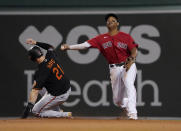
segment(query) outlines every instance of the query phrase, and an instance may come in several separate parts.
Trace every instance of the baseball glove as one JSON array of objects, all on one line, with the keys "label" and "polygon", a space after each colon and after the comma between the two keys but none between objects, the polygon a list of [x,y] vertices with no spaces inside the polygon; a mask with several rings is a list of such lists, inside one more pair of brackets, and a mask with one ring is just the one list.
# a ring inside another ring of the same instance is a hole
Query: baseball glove
[{"label": "baseball glove", "polygon": [[125,67],[127,72],[131,66],[135,61],[136,59],[135,58],[130,56],[130,57],[127,58],[125,63],[124,67],[124,69]]},{"label": "baseball glove", "polygon": [[25,108],[21,117],[23,119],[27,118],[30,112],[32,112],[32,109],[34,105],[32,103],[28,102],[28,104]]}]

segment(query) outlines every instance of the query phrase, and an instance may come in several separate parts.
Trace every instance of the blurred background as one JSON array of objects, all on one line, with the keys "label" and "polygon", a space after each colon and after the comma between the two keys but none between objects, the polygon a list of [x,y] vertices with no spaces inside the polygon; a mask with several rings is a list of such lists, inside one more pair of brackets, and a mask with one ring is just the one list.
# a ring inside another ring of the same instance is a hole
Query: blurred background
[{"label": "blurred background", "polygon": [[61,43],[76,44],[81,43],[98,35],[107,32],[104,19],[105,14],[110,13],[114,13],[118,15],[120,24],[120,30],[130,34],[139,45],[139,49],[138,56],[136,61],[138,70],[137,77],[135,83],[137,91],[137,107],[139,116],[148,117],[181,117],[181,106],[180,102],[181,98],[181,88],[180,84],[181,64],[180,58],[181,42],[181,0],[152,0],[148,1],[142,0],[0,0],[0,42],[1,40],[0,63],[0,117],[15,117],[21,114],[27,101],[29,92],[31,88],[36,65],[27,59],[27,49],[30,47],[25,44],[26,38],[32,38],[38,41],[50,43],[55,47],[60,57],[65,72],[71,81],[72,93],[67,102],[61,108],[67,111],[72,111],[74,116],[120,116],[120,109],[113,104],[112,99],[112,91],[110,82],[108,65],[105,59],[96,49],[92,49],[83,51],[73,51],[61,52],[59,49]]}]

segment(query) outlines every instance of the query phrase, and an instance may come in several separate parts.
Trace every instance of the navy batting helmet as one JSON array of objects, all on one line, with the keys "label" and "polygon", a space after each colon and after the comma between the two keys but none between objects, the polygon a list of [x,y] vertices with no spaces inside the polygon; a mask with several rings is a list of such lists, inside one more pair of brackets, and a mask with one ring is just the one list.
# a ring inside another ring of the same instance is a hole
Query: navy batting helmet
[{"label": "navy batting helmet", "polygon": [[28,55],[32,61],[36,61],[36,59],[41,57],[43,54],[40,48],[36,46],[33,47],[29,49],[31,50],[28,51]]}]

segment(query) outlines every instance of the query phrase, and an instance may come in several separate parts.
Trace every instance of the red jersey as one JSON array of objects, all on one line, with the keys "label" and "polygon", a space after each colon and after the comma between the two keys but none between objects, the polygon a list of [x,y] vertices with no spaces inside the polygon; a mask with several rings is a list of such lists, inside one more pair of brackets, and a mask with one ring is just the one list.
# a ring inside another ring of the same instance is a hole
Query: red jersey
[{"label": "red jersey", "polygon": [[113,36],[111,36],[107,33],[100,35],[92,39],[87,41],[91,46],[90,48],[98,48],[103,55],[107,60],[109,64],[112,64],[124,62],[126,59],[126,58],[130,56],[130,52],[134,47],[138,47],[138,45],[134,43],[134,41],[132,37],[128,34],[121,32],[119,32],[119,33]]}]

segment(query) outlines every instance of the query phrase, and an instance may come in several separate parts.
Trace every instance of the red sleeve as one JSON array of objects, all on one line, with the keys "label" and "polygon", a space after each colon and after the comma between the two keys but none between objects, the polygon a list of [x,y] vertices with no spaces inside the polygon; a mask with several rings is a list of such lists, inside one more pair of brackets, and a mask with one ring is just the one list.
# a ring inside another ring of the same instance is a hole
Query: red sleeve
[{"label": "red sleeve", "polygon": [[99,46],[98,37],[94,37],[96,38],[93,38],[87,41],[91,46],[90,48],[99,48]]},{"label": "red sleeve", "polygon": [[135,47],[138,48],[138,44],[136,44],[131,36],[130,37],[130,41],[128,45],[128,50],[132,51],[131,50]]}]

